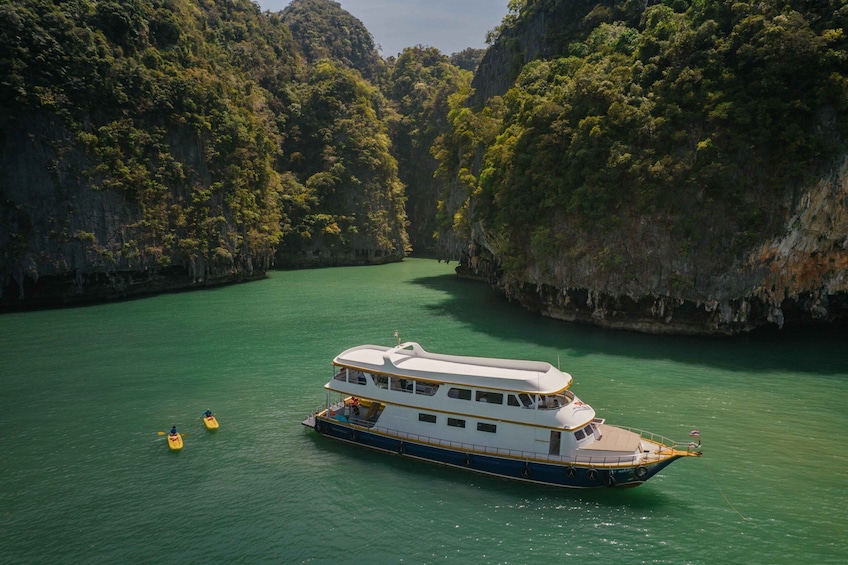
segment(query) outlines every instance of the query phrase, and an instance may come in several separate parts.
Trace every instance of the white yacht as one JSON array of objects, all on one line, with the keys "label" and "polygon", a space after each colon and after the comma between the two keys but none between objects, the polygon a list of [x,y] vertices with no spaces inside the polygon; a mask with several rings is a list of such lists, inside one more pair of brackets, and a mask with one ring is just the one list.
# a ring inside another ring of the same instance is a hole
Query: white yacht
[{"label": "white yacht", "polygon": [[429,353],[413,341],[393,347],[363,345],[346,350],[333,359],[334,375],[326,385],[327,402],[302,423],[331,438],[405,456],[507,478],[566,487],[627,487],[640,485],[678,458],[701,455],[700,443],[683,445],[644,431],[607,424],[569,389],[573,377],[544,362],[460,356]]}]

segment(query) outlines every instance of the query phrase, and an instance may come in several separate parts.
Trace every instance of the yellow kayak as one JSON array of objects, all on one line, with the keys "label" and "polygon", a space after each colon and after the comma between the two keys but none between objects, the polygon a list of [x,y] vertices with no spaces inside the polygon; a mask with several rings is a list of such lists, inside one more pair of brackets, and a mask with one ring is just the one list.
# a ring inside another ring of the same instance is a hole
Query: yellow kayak
[{"label": "yellow kayak", "polygon": [[213,415],[208,417],[204,416],[203,418],[204,424],[208,430],[215,430],[219,428],[219,424],[215,416]]},{"label": "yellow kayak", "polygon": [[168,434],[168,443],[170,450],[175,451],[183,449],[183,440],[181,434]]}]

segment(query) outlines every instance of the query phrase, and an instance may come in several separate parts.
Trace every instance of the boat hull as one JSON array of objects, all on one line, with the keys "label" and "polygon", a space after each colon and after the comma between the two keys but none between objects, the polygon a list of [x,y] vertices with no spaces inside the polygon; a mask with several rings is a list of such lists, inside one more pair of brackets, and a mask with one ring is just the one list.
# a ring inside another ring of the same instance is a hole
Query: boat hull
[{"label": "boat hull", "polygon": [[172,451],[180,451],[183,447],[183,440],[181,434],[169,434],[167,435],[169,449]]},{"label": "boat hull", "polygon": [[311,417],[302,423],[326,437],[398,455],[508,479],[554,486],[572,488],[626,488],[640,485],[655,475],[672,462],[685,454],[674,455],[642,465],[620,466],[594,466],[488,454],[471,450],[451,449],[423,443],[407,438],[400,438],[359,426],[355,426],[333,419],[318,417]]},{"label": "boat hull", "polygon": [[215,416],[203,417],[204,424],[207,430],[216,430],[219,428],[219,424]]}]

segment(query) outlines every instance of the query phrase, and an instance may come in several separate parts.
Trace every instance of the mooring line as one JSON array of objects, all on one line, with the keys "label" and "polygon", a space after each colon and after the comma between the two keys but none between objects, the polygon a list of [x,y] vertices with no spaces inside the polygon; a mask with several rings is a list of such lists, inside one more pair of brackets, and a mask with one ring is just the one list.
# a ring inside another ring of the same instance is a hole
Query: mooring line
[{"label": "mooring line", "polygon": [[[715,477],[713,473],[711,468],[705,459],[701,459],[707,467],[717,489],[729,506],[743,521],[750,522],[751,520],[743,515],[742,513],[737,510],[722,490]],[[756,527],[757,527],[756,523],[752,522]]]}]

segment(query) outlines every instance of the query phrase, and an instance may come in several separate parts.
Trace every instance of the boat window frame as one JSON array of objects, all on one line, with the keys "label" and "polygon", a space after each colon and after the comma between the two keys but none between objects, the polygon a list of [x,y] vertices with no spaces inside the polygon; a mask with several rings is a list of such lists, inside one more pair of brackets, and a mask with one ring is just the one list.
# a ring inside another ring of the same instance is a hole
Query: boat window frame
[{"label": "boat window frame", "polygon": [[390,390],[402,392],[407,393],[413,393],[414,380],[410,378],[406,377],[396,376],[390,376],[389,386]]},{"label": "boat window frame", "polygon": [[419,422],[433,423],[433,424],[437,423],[437,416],[434,414],[425,413],[419,412],[418,417]]},{"label": "boat window frame", "polygon": [[440,386],[439,383],[424,381],[414,380],[414,390],[415,394],[419,394],[427,396],[435,396],[438,391]]},{"label": "boat window frame", "polygon": [[[535,410],[539,402],[537,394],[533,393],[522,392],[518,394],[518,399],[524,409],[528,409]],[[525,399],[521,397],[526,397],[527,401],[525,403]]]},{"label": "boat window frame", "polygon": [[466,427],[466,419],[447,417],[447,426],[465,429]]},{"label": "boat window frame", "polygon": [[[482,390],[476,390],[475,393],[475,401],[480,402],[498,405],[503,405],[503,400],[504,394],[499,392],[488,391]],[[491,400],[496,397],[497,401]]]},{"label": "boat window frame", "polygon": [[497,425],[492,423],[484,422],[477,422],[476,429],[483,432],[490,433],[497,433]]},{"label": "boat window frame", "polygon": [[[455,387],[451,387],[448,391],[448,397],[454,399],[460,400],[471,401],[472,397],[472,393],[471,389],[459,388]],[[457,395],[451,395],[455,391]]]}]

